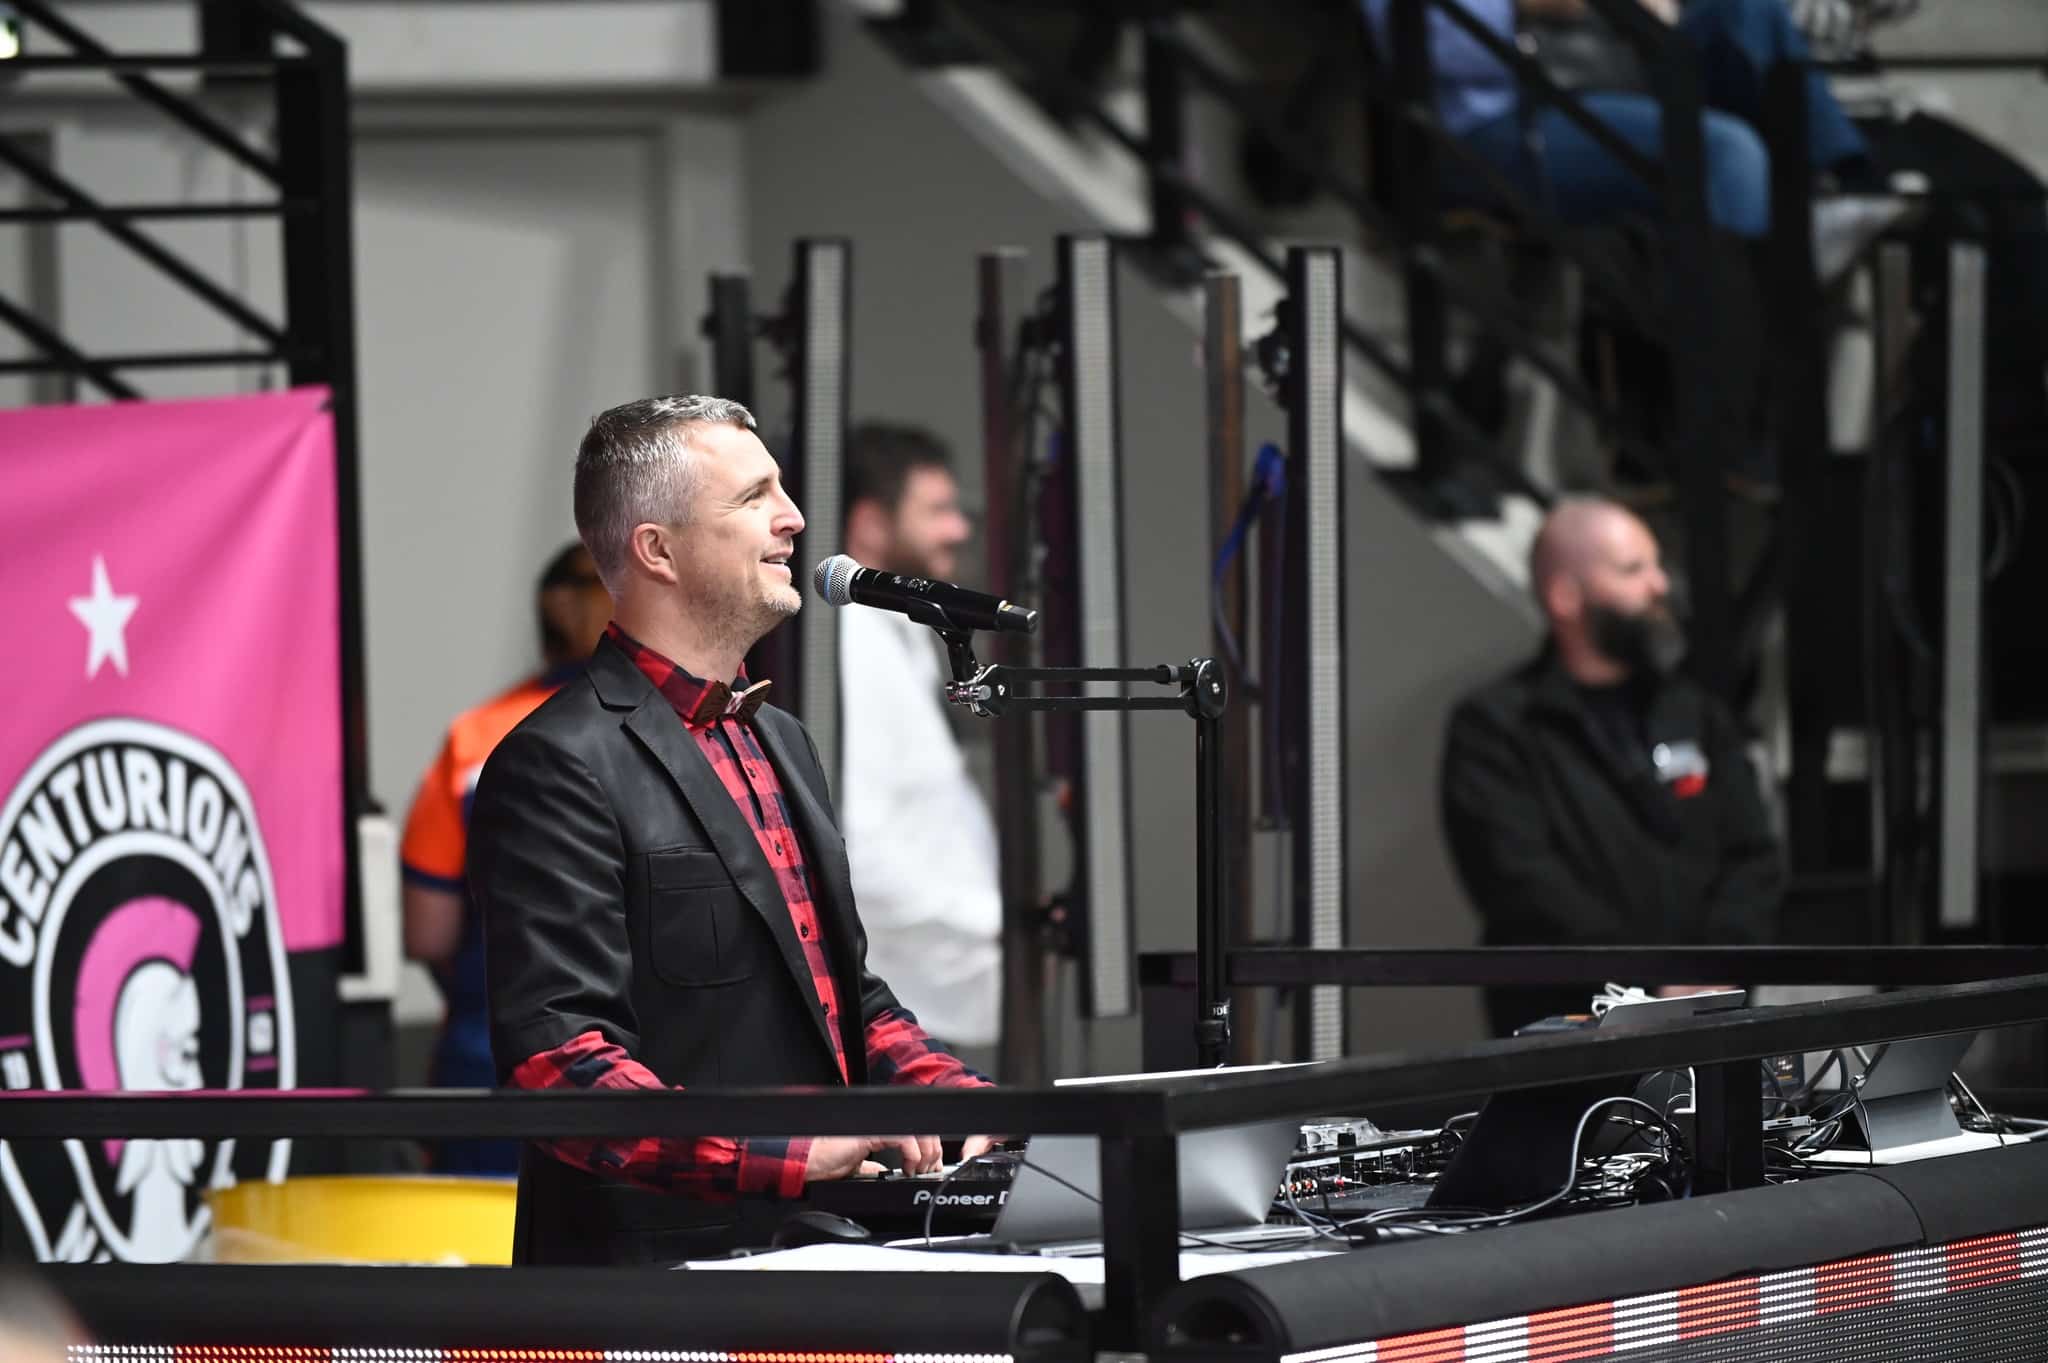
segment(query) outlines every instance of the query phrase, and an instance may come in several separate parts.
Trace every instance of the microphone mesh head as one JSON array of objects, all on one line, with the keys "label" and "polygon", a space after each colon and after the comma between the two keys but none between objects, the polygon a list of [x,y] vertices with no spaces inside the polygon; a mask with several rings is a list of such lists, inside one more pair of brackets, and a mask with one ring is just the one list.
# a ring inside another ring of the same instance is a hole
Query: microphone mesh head
[{"label": "microphone mesh head", "polygon": [[814,573],[814,586],[820,597],[829,605],[840,606],[851,604],[850,586],[854,575],[862,566],[849,556],[841,554],[828,557],[817,564]]}]

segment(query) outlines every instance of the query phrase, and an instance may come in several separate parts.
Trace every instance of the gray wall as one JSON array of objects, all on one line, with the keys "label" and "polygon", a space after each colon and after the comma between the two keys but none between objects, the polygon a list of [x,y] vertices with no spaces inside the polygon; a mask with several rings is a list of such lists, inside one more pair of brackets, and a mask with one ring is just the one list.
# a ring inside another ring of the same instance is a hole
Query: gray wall
[{"label": "gray wall", "polygon": [[[1921,96],[1930,107],[1949,114],[2028,164],[2038,174],[2048,179],[2048,85],[2037,68],[2008,71],[1935,70],[1908,72],[1887,79],[1887,87]],[[1887,57],[1966,55],[2048,57],[2048,5],[2038,0],[1926,0],[1919,12],[1905,22],[1879,31],[1877,47]]]}]

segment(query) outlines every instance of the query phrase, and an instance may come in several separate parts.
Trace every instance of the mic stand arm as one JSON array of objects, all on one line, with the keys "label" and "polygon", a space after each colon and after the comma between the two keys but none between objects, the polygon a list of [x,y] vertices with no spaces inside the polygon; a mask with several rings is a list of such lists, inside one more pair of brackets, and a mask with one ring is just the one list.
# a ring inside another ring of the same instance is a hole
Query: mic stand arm
[{"label": "mic stand arm", "polygon": [[[1232,1035],[1231,1002],[1225,986],[1224,953],[1229,913],[1224,898],[1221,716],[1228,704],[1224,669],[1211,657],[1145,668],[1032,667],[977,663],[969,631],[933,626],[947,648],[954,680],[946,687],[946,700],[987,718],[1011,712],[1182,711],[1195,721],[1197,830],[1197,924],[1198,995],[1195,1034],[1198,1063],[1206,1068],[1226,1062]],[[1079,684],[1091,682],[1149,683],[1178,688],[1174,696],[1045,695],[1018,691],[1020,683]]]}]

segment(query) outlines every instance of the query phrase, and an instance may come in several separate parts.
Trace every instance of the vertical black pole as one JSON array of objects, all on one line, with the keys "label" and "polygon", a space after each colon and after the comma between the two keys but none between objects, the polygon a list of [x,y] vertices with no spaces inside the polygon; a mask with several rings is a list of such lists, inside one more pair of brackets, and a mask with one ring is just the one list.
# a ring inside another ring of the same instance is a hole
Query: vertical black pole
[{"label": "vertical black pole", "polygon": [[353,299],[351,128],[346,47],[339,39],[318,30],[293,32],[306,49],[305,59],[281,61],[275,77],[280,197],[318,202],[318,213],[283,216],[284,286],[291,383],[325,385],[331,390],[335,437],[339,562],[344,821],[346,934],[341,972],[358,974],[364,967],[361,891],[357,822],[369,810],[356,369]]},{"label": "vertical black pole", "polygon": [[1146,19],[1143,29],[1143,73],[1152,245],[1172,253],[1188,248],[1187,204],[1179,186],[1186,167],[1185,84],[1176,50],[1165,31],[1171,19]]},{"label": "vertical black pole", "polygon": [[1671,349],[1678,484],[1687,534],[1687,563],[1691,602],[1689,669],[1704,688],[1725,701],[1731,696],[1734,678],[1724,483],[1730,434],[1738,425],[1719,381],[1724,357],[1714,293],[1714,245],[1705,194],[1701,78],[1696,54],[1686,36],[1674,31],[1664,34],[1658,76],[1665,154],[1665,199],[1670,247]]},{"label": "vertical black pole", "polygon": [[1750,1059],[1698,1067],[1696,1071],[1696,1189],[1707,1193],[1762,1186],[1764,1182],[1761,1130],[1763,1111],[1761,1079],[1757,1060]]},{"label": "vertical black pole", "polygon": [[[1206,401],[1212,562],[1223,554],[1246,488],[1244,424],[1243,321],[1240,281],[1233,274],[1214,272],[1204,280],[1204,384]],[[1253,942],[1255,935],[1250,878],[1252,748],[1249,706],[1241,704],[1220,721],[1221,774],[1216,859],[1228,906],[1222,948]],[[1242,669],[1232,674],[1221,630],[1227,628],[1241,659],[1248,644],[1246,593],[1247,545],[1240,545],[1235,559],[1212,589],[1218,595],[1211,608],[1220,626],[1212,642],[1228,689],[1247,700]],[[1265,1039],[1255,1034],[1257,1010],[1250,1010],[1237,1029],[1236,1043],[1240,1057],[1253,1060],[1265,1054]]]},{"label": "vertical black pole", "polygon": [[1872,796],[1871,840],[1879,884],[1870,904],[1865,940],[1879,944],[1915,941],[1926,844],[1920,832],[1919,791],[1922,762],[1916,701],[1927,668],[1905,639],[1891,604],[1889,580],[1918,581],[1921,553],[1911,529],[1918,520],[1901,490],[1910,478],[1915,436],[1893,417],[1911,399],[1913,384],[1908,374],[1920,316],[1914,300],[1911,248],[1901,241],[1882,244],[1877,252],[1877,371],[1862,511],[1865,538],[1862,611],[1866,645],[1863,663],[1871,703],[1866,728]]},{"label": "vertical black pole", "polygon": [[1429,131],[1435,120],[1433,70],[1427,32],[1427,0],[1393,0],[1390,20],[1397,119],[1395,134],[1395,213],[1407,247],[1403,263],[1411,388],[1417,483],[1425,490],[1440,486],[1452,471],[1450,436],[1438,407],[1448,392],[1448,336],[1447,301],[1439,279],[1437,153]]},{"label": "vertical black pole", "polygon": [[[1038,866],[1039,838],[1033,735],[1038,729],[1029,713],[1019,713],[994,726],[995,815],[1002,901],[1003,989],[998,1070],[1002,1082],[1027,1087],[1042,1085],[1047,1077],[1044,1010],[1046,957]],[[985,578],[994,594],[1009,599],[1020,599],[1027,551],[1018,464],[1030,454],[1016,448],[1010,385],[1011,308],[1023,300],[1022,251],[1009,249],[981,253],[978,259],[976,328],[982,407]],[[992,633],[982,641],[990,662],[1026,666],[1031,660],[1029,641],[1014,635]]]},{"label": "vertical black pole", "polygon": [[1176,1139],[1166,1129],[1159,1095],[1145,1095],[1147,1101],[1132,1101],[1130,1113],[1100,1137],[1100,1165],[1106,1282],[1097,1348],[1123,1352],[1142,1349],[1148,1314],[1178,1281],[1178,1237],[1179,1213]]},{"label": "vertical black pole", "polygon": [[754,328],[751,310],[749,277],[742,273],[713,273],[709,281],[710,308],[702,324],[702,333],[711,343],[711,392],[752,409],[754,402]]},{"label": "vertical black pole", "polygon": [[[838,552],[843,534],[842,479],[850,395],[852,244],[844,238],[800,238],[794,245],[793,285],[786,324],[794,327],[797,339],[792,367],[792,436],[783,476],[806,517],[806,529],[796,542],[797,584],[808,591],[817,564]],[[794,696],[780,690],[778,703],[793,708],[808,728],[828,778],[838,782],[841,722],[837,614],[812,607],[768,635],[755,647],[758,654],[779,646],[777,685],[794,682]]]},{"label": "vertical black pole", "polygon": [[1786,703],[1791,740],[1787,803],[1789,861],[1795,873],[1828,870],[1826,762],[1831,716],[1826,686],[1826,660],[1838,644],[1836,622],[1844,616],[1828,592],[1828,578],[1820,569],[1821,548],[1828,538],[1827,469],[1831,451],[1826,399],[1826,345],[1812,247],[1811,169],[1805,110],[1806,67],[1783,61],[1766,73],[1765,125],[1771,150],[1772,229],[1767,257],[1774,350],[1779,358],[1776,424],[1782,495],[1778,513],[1777,562],[1785,611]]},{"label": "vertical black pole", "polygon": [[1195,1037],[1198,1064],[1207,1067],[1221,1064],[1228,1060],[1232,1029],[1232,1007],[1226,983],[1227,954],[1230,944],[1231,907],[1226,870],[1227,845],[1223,820],[1225,791],[1223,726],[1221,720],[1228,697],[1221,664],[1211,659],[1197,659],[1190,664],[1185,699],[1196,726],[1197,879],[1197,948],[1199,979]]}]

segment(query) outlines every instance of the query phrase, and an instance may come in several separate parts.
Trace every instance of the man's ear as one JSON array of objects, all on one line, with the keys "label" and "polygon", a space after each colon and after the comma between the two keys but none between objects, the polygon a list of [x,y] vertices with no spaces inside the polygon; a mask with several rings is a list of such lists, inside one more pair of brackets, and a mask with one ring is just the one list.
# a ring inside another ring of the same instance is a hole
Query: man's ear
[{"label": "man's ear", "polygon": [[846,514],[845,546],[848,553],[867,567],[880,566],[869,560],[884,556],[894,536],[893,518],[877,499],[864,496],[849,507]]},{"label": "man's ear", "polygon": [[628,564],[629,570],[650,576],[668,585],[676,585],[679,580],[672,529],[653,523],[640,523],[633,528],[628,545]]},{"label": "man's ear", "polygon": [[1583,612],[1584,594],[1582,586],[1567,573],[1556,573],[1545,587],[1543,600],[1552,619],[1575,619]]}]

